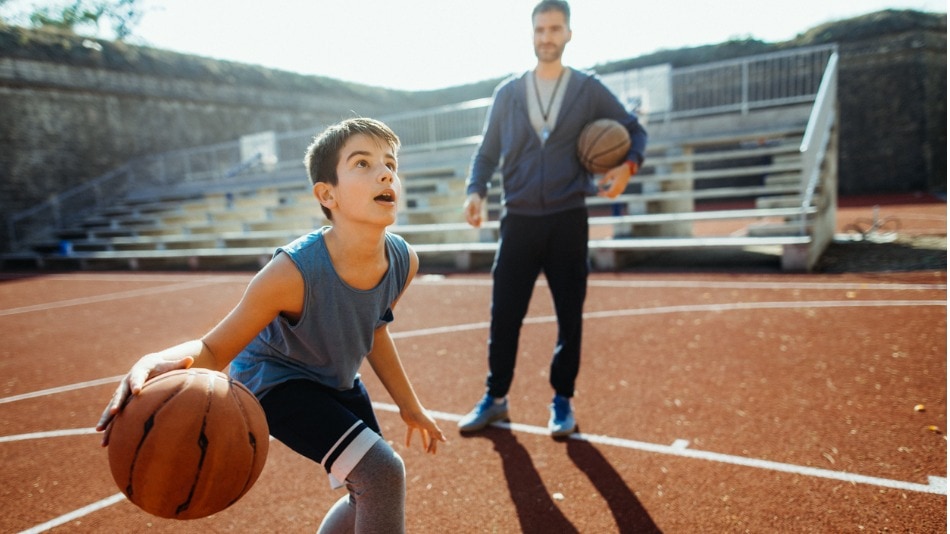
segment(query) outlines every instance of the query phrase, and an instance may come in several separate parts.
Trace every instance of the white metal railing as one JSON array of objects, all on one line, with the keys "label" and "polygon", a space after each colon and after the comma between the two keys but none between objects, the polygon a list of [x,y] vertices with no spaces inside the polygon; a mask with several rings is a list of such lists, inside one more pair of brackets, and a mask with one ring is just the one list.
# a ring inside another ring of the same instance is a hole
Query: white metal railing
[{"label": "white metal railing", "polygon": [[[834,126],[837,108],[837,88],[838,56],[835,52],[829,59],[805,131],[800,148],[802,159],[802,191],[800,225],[800,230],[803,235],[807,232],[807,217],[806,212],[815,202],[814,198],[822,176],[821,170]],[[826,186],[819,190],[826,195],[831,193]]]},{"label": "white metal railing", "polygon": [[[813,101],[820,92],[821,75],[827,71],[830,57],[836,56],[836,45],[828,45],[754,56],[693,67],[668,70],[670,94],[652,101],[665,101],[663,109],[642,111],[647,122],[654,120],[670,120],[722,113],[745,113],[752,109]],[[232,177],[234,170],[247,162],[241,160],[240,140],[208,146],[173,151],[134,160],[73,190],[55,195],[46,202],[8,217],[9,241],[12,249],[52,228],[64,226],[91,210],[100,208],[136,189],[192,182],[198,183],[219,182]],[[456,104],[380,117],[401,136],[404,152],[433,151],[456,146],[475,145],[479,142],[491,99],[483,98]],[[301,159],[314,134],[314,128],[276,134],[277,170],[301,169]],[[640,102],[640,95],[620,95],[623,102]],[[614,73],[605,76],[606,81],[626,74]],[[625,82],[623,91],[637,91]],[[616,91],[617,84],[607,84]]]},{"label": "white metal railing", "polygon": [[666,120],[721,113],[747,113],[752,109],[810,102],[815,99],[830,56],[836,52],[836,45],[803,48],[672,70],[671,76],[672,107],[668,112],[660,110],[655,115]]}]

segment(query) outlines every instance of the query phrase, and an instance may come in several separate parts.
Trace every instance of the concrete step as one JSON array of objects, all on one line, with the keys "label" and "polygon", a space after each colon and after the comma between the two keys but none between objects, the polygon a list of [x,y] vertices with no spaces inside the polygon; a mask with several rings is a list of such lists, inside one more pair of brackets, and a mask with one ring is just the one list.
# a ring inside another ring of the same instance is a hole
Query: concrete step
[{"label": "concrete step", "polygon": [[786,208],[790,208],[800,206],[802,201],[801,195],[777,195],[775,196],[761,197],[756,199],[755,204],[757,208],[765,209]]},{"label": "concrete step", "polygon": [[810,221],[807,221],[805,227],[800,223],[790,222],[776,223],[754,224],[747,227],[747,235],[751,237],[767,237],[790,236],[808,235],[811,227]]}]

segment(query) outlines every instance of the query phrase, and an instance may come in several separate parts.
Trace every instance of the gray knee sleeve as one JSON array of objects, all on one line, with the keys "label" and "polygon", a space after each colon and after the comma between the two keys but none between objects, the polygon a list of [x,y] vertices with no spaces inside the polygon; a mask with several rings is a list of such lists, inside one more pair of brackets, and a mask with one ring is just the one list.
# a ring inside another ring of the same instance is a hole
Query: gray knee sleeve
[{"label": "gray knee sleeve", "polygon": [[383,440],[378,440],[364,456],[347,477],[346,483],[355,506],[355,532],[362,534],[367,533],[384,533],[388,534],[405,532],[405,468],[402,458]]},{"label": "gray knee sleeve", "polygon": [[355,506],[349,493],[336,502],[327,513],[316,534],[353,534],[355,522]]}]

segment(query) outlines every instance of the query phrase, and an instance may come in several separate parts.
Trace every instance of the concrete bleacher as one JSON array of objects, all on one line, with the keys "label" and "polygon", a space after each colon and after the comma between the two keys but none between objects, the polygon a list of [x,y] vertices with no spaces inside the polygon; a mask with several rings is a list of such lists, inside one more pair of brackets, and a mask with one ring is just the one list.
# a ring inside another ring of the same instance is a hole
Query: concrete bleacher
[{"label": "concrete bleacher", "polygon": [[[646,126],[650,136],[644,166],[619,198],[589,197],[591,258],[594,269],[619,269],[637,261],[644,254],[662,250],[713,249],[768,250],[785,270],[810,270],[831,238],[834,226],[837,180],[836,54],[831,50],[806,49],[800,57],[827,56],[817,93],[776,97],[771,103],[722,110],[714,105],[699,115],[688,110],[675,118],[661,116]],[[4,267],[107,269],[206,269],[259,267],[271,257],[275,248],[327,223],[297,162],[292,166],[253,170],[249,166],[237,175],[229,172],[215,178],[165,177],[128,191],[119,199],[77,221],[62,225],[59,201],[22,215],[24,233],[36,234],[32,226],[44,221],[42,214],[56,214],[60,225],[46,238],[3,257]],[[389,229],[406,237],[418,253],[424,270],[487,268],[497,247],[499,218],[502,209],[499,183],[494,183],[486,203],[485,222],[480,229],[465,225],[462,210],[467,169],[479,138],[470,132],[452,140],[429,137],[401,149],[400,174],[404,186],[397,223]],[[424,122],[427,126],[469,119],[437,109]],[[780,83],[789,74],[784,70],[784,55],[772,71]],[[403,128],[423,139],[415,116]],[[475,101],[458,105],[467,113],[485,103]],[[721,89],[712,84],[710,95]],[[739,61],[771,61],[763,58]]]},{"label": "concrete bleacher", "polygon": [[[278,247],[316,228],[329,224],[313,195],[302,170],[297,177],[268,182],[266,176],[255,176],[223,186],[209,184],[204,188],[189,184],[181,188],[157,188],[139,191],[123,202],[98,211],[67,228],[58,230],[53,238],[34,244],[32,253],[16,255],[22,260],[28,258],[44,268],[118,269],[251,267],[263,265]],[[455,196],[465,187],[454,183],[461,181],[444,169],[423,169],[417,174],[410,171],[401,175],[405,183],[400,223],[391,230],[432,242],[466,236],[469,232],[445,231],[425,224],[445,219],[448,213],[460,213],[460,203]]]},{"label": "concrete bleacher", "polygon": [[[645,166],[624,194],[614,199],[590,197],[591,257],[595,269],[617,269],[634,260],[638,252],[660,249],[774,247],[780,251],[808,245],[810,238],[802,229],[802,217],[817,214],[819,205],[801,209],[801,157],[799,150],[804,125],[801,118],[774,128],[754,124],[740,132],[654,140],[649,147]],[[96,269],[124,268],[135,269],[211,269],[261,266],[272,256],[274,249],[315,228],[327,224],[301,170],[300,175],[267,181],[267,176],[254,176],[222,186],[163,188],[138,192],[126,201],[103,210],[58,233],[55,239],[34,247],[44,267]],[[464,173],[470,153],[456,166],[426,166],[425,159],[409,154],[401,176],[405,188],[398,222],[390,230],[404,236],[418,252],[424,268],[464,270],[489,266],[497,244],[498,217],[501,207],[496,184],[487,204],[487,222],[479,229],[463,223]],[[708,222],[729,223],[728,233],[701,235],[696,228]],[[64,255],[61,243],[68,242],[71,250]]]},{"label": "concrete bleacher", "polygon": [[[655,106],[643,114],[650,136],[646,165],[619,199],[589,198],[591,260],[597,269],[618,269],[653,251],[701,249],[769,250],[787,270],[810,270],[830,239],[836,207],[837,145],[837,47],[832,45],[789,50],[681,69],[659,66],[605,75],[601,79],[625,102]],[[9,253],[0,256],[3,268],[184,268],[255,267],[268,259],[275,247],[326,223],[306,184],[297,154],[311,141],[312,130],[278,133],[267,173],[262,154],[244,154],[240,141],[143,157],[8,217]],[[497,184],[490,193],[484,227],[474,230],[461,221],[465,174],[491,99],[482,99],[383,117],[405,141],[400,154],[400,170],[405,186],[399,220],[391,229],[405,236],[419,252],[425,269],[468,269],[488,265],[495,250],[501,204]],[[755,72],[756,76],[739,76],[737,72]]]},{"label": "concrete bleacher", "polygon": [[[726,135],[720,134],[678,140],[661,140],[650,145],[644,167],[623,195],[613,199],[594,197],[589,199],[591,238],[589,245],[593,267],[604,270],[616,269],[635,261],[646,252],[655,250],[729,248],[734,249],[771,248],[787,270],[807,270],[805,254],[812,241],[809,231],[821,206],[802,207],[802,169],[800,146],[804,127],[802,123],[769,128],[764,127]],[[470,232],[468,239],[446,240],[436,243],[419,240],[414,243],[417,252],[441,265],[463,270],[487,266],[496,249],[499,205],[498,195],[490,195],[487,211],[489,220],[477,231],[460,222],[460,208],[464,194],[457,197],[456,222],[419,226],[413,231]],[[728,229],[725,233],[705,234],[702,229],[708,222]]]}]

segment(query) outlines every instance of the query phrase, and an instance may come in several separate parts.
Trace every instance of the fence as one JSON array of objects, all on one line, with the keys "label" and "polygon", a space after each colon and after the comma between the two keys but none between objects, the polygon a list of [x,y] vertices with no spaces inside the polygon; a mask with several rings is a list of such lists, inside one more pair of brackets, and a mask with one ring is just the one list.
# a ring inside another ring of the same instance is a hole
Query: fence
[{"label": "fence", "polygon": [[[838,47],[829,45],[754,56],[686,68],[653,67],[603,76],[604,83],[647,122],[674,120],[721,113],[746,113],[753,109],[814,101],[826,66]],[[57,195],[33,208],[11,215],[8,220],[11,249],[16,250],[21,243],[42,236],[53,228],[64,226],[138,188],[173,185],[184,182],[202,183],[223,181],[254,168],[248,160],[241,161],[240,140],[215,145],[169,152],[135,160],[77,188]],[[381,117],[403,140],[403,152],[433,151],[456,146],[477,144],[492,99],[485,98],[447,106]],[[277,170],[300,169],[302,157],[316,129],[307,129],[276,134],[275,153]]]},{"label": "fence", "polygon": [[657,113],[666,120],[718,113],[738,112],[747,113],[751,109],[809,102],[814,100],[830,57],[837,49],[833,46],[805,48],[730,61],[673,70],[671,75],[672,109]]}]

